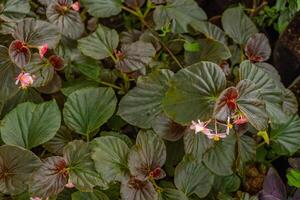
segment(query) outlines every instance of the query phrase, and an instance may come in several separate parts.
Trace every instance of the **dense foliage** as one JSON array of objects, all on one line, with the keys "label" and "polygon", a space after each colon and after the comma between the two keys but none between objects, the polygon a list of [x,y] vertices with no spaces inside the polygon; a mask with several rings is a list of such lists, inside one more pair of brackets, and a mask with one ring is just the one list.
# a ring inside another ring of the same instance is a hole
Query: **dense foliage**
[{"label": "dense foliage", "polygon": [[0,0],[0,131],[1,135],[0,158],[0,192],[4,199],[27,199],[118,200],[163,200],[234,199],[250,200],[261,199],[299,199],[300,192],[295,190],[300,186],[300,162],[298,158],[289,159],[291,167],[286,174],[289,189],[271,165],[280,156],[292,156],[300,150],[300,122],[297,99],[293,93],[282,84],[278,72],[268,61],[271,55],[271,47],[265,33],[260,33],[256,25],[246,13],[244,5],[233,5],[222,13],[219,26],[211,23],[203,9],[193,0],[82,0],[78,1],[66,0]]}]

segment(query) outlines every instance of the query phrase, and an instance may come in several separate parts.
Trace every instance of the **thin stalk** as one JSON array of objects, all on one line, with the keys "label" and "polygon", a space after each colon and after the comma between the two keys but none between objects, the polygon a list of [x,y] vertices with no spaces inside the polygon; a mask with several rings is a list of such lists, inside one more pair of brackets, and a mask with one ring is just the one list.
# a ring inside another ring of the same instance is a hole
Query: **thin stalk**
[{"label": "thin stalk", "polygon": [[103,81],[99,80],[98,82],[103,85],[110,87],[111,87],[118,90],[122,90],[122,88],[118,86],[111,83],[110,83]]},{"label": "thin stalk", "polygon": [[260,143],[256,146],[256,150],[257,149],[265,145],[265,141],[264,141]]}]

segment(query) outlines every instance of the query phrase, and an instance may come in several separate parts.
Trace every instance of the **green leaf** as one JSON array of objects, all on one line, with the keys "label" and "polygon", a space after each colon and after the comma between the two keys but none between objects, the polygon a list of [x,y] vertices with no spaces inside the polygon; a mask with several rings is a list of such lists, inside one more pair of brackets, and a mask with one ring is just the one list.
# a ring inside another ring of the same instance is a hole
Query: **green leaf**
[{"label": "green leaf", "polygon": [[101,80],[100,79],[100,63],[96,60],[89,57],[80,55],[73,59],[72,63],[72,67],[73,66],[77,69],[84,75],[92,80],[97,81]]},{"label": "green leaf", "polygon": [[198,31],[203,34],[209,39],[217,41],[222,43],[226,45],[227,43],[227,38],[225,33],[222,29],[215,25],[209,22],[205,21],[193,21],[195,22],[191,23],[191,27],[196,31]]},{"label": "green leaf", "polygon": [[[99,23],[97,30],[93,33],[86,37],[79,40],[78,43],[78,47],[82,52],[82,53],[95,59],[103,59],[107,57],[112,56],[114,51],[117,47],[119,42],[119,38],[118,34],[114,29],[110,29],[100,24]],[[102,6],[103,8],[103,4],[99,4]]]},{"label": "green leaf", "polygon": [[7,47],[0,45],[0,93],[0,101],[4,101],[10,98],[15,95],[18,91],[19,89],[17,85],[15,83],[16,78],[20,72],[20,70],[15,64],[11,62],[11,60],[9,56]]},{"label": "green leaf", "polygon": [[162,192],[160,193],[159,194],[158,200],[189,200],[187,196],[184,193],[179,190],[171,188],[164,188]]},{"label": "green leaf", "polygon": [[140,41],[139,41],[129,44],[124,44],[121,49],[122,56],[119,59],[116,64],[116,68],[123,72],[127,73],[131,72],[136,71],[145,67],[151,62],[156,52],[156,51],[152,44]]},{"label": "green leaf", "polygon": [[38,146],[48,141],[54,137],[56,133],[59,129],[61,122],[61,114],[59,109],[55,101],[51,101],[40,104],[35,104],[30,102],[19,104],[17,107],[4,117],[0,130],[3,141],[7,144],[15,145],[27,148],[28,149]]},{"label": "green leaf", "polygon": [[113,114],[116,108],[117,100],[115,95],[113,89],[109,88],[86,88],[84,89],[78,90],[69,95],[64,107],[63,113],[64,117],[64,121],[69,128],[80,134],[88,135],[102,126]]},{"label": "green leaf", "polygon": [[56,155],[61,156],[63,155],[63,149],[68,143],[72,141],[72,133],[70,129],[69,129],[65,126],[61,126],[60,128],[54,137],[43,145],[44,148],[48,151]]},{"label": "green leaf", "polygon": [[160,167],[158,174],[154,175],[153,179],[159,179],[165,177],[165,172],[161,168],[165,164],[166,158],[166,147],[162,139],[157,136],[153,131],[145,131],[141,130],[137,135],[136,144],[131,150],[128,157],[128,163],[129,169],[132,175],[141,180],[146,180],[151,173],[158,168]]},{"label": "green leaf", "polygon": [[193,42],[185,41],[184,46],[185,51],[190,52],[196,52],[200,51],[200,44],[196,42]]},{"label": "green leaf", "polygon": [[245,45],[248,39],[254,34],[258,32],[258,31],[255,25],[248,16],[244,13],[243,8],[239,6],[240,7],[229,8],[223,13],[222,18],[222,25],[227,35],[229,35],[234,41],[235,42],[241,45]]},{"label": "green leaf", "polygon": [[45,198],[59,194],[64,188],[68,181],[67,164],[63,157],[55,156],[54,156],[46,158],[47,159],[43,160],[43,164],[32,174],[31,175],[31,179],[29,191],[33,195],[41,198]]},{"label": "green leaf", "polygon": [[279,154],[282,155],[291,155],[295,153],[295,152],[299,150],[300,136],[299,131],[300,133],[300,119],[298,115],[293,115],[295,116],[292,116],[280,123],[276,123],[272,124],[272,129],[270,134],[270,138],[273,149]]},{"label": "green leaf", "polygon": [[78,191],[73,193],[72,196],[72,200],[110,200],[103,192],[96,190],[92,191],[94,192],[84,192]]},{"label": "green leaf", "polygon": [[38,54],[34,54],[29,64],[25,66],[23,70],[28,73],[29,73],[33,76],[34,76],[33,84],[30,86],[35,87],[40,87],[45,86],[52,81],[55,72],[54,68],[51,64],[47,59],[41,59],[39,55]]},{"label": "green leaf", "polygon": [[95,17],[102,18],[110,17],[119,14],[122,10],[122,6],[123,0],[81,0],[82,4],[88,9],[89,14],[90,14]]},{"label": "green leaf", "polygon": [[173,76],[173,72],[166,69],[153,71],[150,75],[146,76],[139,77],[136,87],[128,92],[121,100],[119,106],[118,114],[127,122],[135,126],[143,128],[150,128],[152,122],[162,111],[162,100],[166,92],[168,87],[168,83],[169,79]]},{"label": "green leaf", "polygon": [[24,18],[30,11],[30,5],[28,0],[4,0],[2,1],[1,2],[0,7],[3,6],[3,7],[0,12],[0,19],[2,19],[4,21],[13,21],[15,20]]},{"label": "green leaf", "polygon": [[111,136],[116,137],[124,141],[128,146],[128,147],[132,147],[133,145],[133,144],[130,138],[125,134],[119,133],[120,132],[108,131],[103,131],[99,134],[102,136]]},{"label": "green leaf", "polygon": [[28,183],[33,171],[40,166],[41,162],[35,154],[28,150],[15,146],[6,145],[2,145],[0,148],[0,158],[1,162],[0,167],[2,169],[0,175],[0,192],[5,194],[16,195],[24,192],[27,188]]},{"label": "green leaf", "polygon": [[149,180],[143,181],[133,178],[135,177],[130,177],[130,178],[122,182],[120,193],[121,193],[121,198],[125,200],[158,200],[158,194],[155,189],[151,182]]},{"label": "green leaf", "polygon": [[222,60],[226,60],[230,58],[231,56],[230,50],[229,50],[227,46],[220,42],[214,40],[208,39],[200,39],[197,44],[198,44],[200,48],[198,52],[191,52],[185,51],[185,59],[188,65],[189,64],[193,64],[202,61],[208,61],[213,62],[219,64]]},{"label": "green leaf", "polygon": [[212,187],[214,180],[214,175],[201,163],[199,163],[195,160],[190,157],[185,157],[177,166],[175,170],[175,174],[174,181],[177,188],[184,192],[187,196],[192,196],[190,195],[195,194],[199,197],[202,198],[206,196],[210,191]]},{"label": "green leaf", "polygon": [[254,139],[246,135],[242,135],[239,139],[238,143],[239,147],[239,152],[242,163],[246,163],[250,161],[254,161],[256,157],[256,143]]},{"label": "green leaf", "polygon": [[292,91],[288,89],[284,89],[284,96],[282,108],[284,112],[288,115],[291,115],[295,114],[298,110],[298,103],[297,99],[295,95]]},{"label": "green leaf", "polygon": [[92,191],[94,186],[100,186],[104,187],[106,185],[103,181],[101,176],[95,169],[94,163],[91,157],[91,154],[89,144],[81,140],[74,140],[64,147],[63,154],[68,166],[69,171],[69,181],[75,185],[78,190],[85,191]]},{"label": "green leaf", "polygon": [[69,8],[66,11],[63,6],[70,7],[73,2],[72,0],[54,0],[47,8],[46,15],[49,22],[56,26],[62,34],[70,38],[75,39],[79,38],[81,36],[84,31],[84,25],[81,19],[79,12],[75,11],[74,10]]},{"label": "green leaf", "polygon": [[61,88],[61,92],[66,96],[68,96],[72,93],[78,90],[80,90],[86,88],[96,88],[100,85],[97,82],[93,81],[84,80],[80,79],[76,79],[78,80],[75,80],[64,82],[63,88]]},{"label": "green leaf", "polygon": [[215,176],[213,188],[212,193],[216,192],[221,193],[231,193],[236,191],[240,188],[241,182],[241,180],[238,175],[234,174],[233,175],[227,176]]},{"label": "green leaf", "polygon": [[160,29],[170,23],[172,28],[172,32],[179,33],[183,33],[188,32],[188,25],[195,21],[204,20],[208,19],[204,11],[199,7],[195,1],[191,0],[168,0],[166,4],[167,5],[161,5],[157,6],[154,12],[153,17],[157,29]]},{"label": "green leaf", "polygon": [[178,123],[185,124],[189,124],[193,120],[198,119],[205,120],[211,118],[213,111],[214,105],[219,95],[226,85],[226,80],[225,75],[222,70],[219,66],[213,63],[209,62],[200,62],[202,63],[197,63],[181,70],[175,74],[171,80],[170,87],[163,101],[163,106],[164,110],[169,117],[173,120]]},{"label": "green leaf", "polygon": [[125,142],[120,139],[116,137],[110,136],[103,136],[105,137],[100,137],[93,140],[92,145],[92,159],[94,160],[96,169],[102,176],[102,177],[106,182],[117,181],[122,181],[128,173],[127,160],[128,155],[130,150]]},{"label": "green leaf", "polygon": [[288,169],[288,172],[286,176],[287,176],[288,182],[289,185],[295,187],[300,188],[300,171],[294,169],[290,169],[289,171]]},{"label": "green leaf", "polygon": [[17,22],[12,35],[16,39],[22,41],[27,44],[27,45],[36,47],[41,46],[48,43],[48,47],[51,49],[55,48],[59,41],[60,37],[59,38],[59,33],[55,26],[54,26],[47,22],[30,18],[26,18],[21,21]]}]

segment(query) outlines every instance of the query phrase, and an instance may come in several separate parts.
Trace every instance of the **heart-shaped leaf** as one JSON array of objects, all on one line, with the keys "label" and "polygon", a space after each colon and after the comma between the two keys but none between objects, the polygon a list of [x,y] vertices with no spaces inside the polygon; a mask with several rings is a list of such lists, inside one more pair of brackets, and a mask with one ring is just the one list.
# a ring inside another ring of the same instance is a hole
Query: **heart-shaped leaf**
[{"label": "heart-shaped leaf", "polygon": [[120,13],[122,9],[122,4],[124,0],[81,0],[82,4],[87,8],[89,13],[93,16],[95,17],[102,18],[110,17],[116,15]]},{"label": "heart-shaped leaf", "polygon": [[128,164],[131,174],[140,180],[145,180],[149,177],[156,179],[163,178],[166,174],[161,168],[164,164],[166,160],[166,148],[164,143],[162,139],[157,136],[153,131],[140,131],[138,135],[136,140],[136,144],[131,150],[128,159]]},{"label": "heart-shaped leaf", "polygon": [[122,199],[131,200],[158,200],[158,194],[155,190],[154,186],[152,184],[149,180],[143,181],[140,180],[133,177],[131,177],[127,180],[123,181],[121,187],[121,191],[120,189]]},{"label": "heart-shaped leaf", "polygon": [[73,39],[75,39],[79,38],[82,34],[84,30],[84,25],[78,12],[70,8],[73,2],[72,0],[55,0],[47,7],[47,11],[46,14],[49,21],[51,23],[58,27],[58,28],[62,34]]},{"label": "heart-shaped leaf", "polygon": [[44,160],[42,165],[34,172],[32,176],[29,190],[34,196],[42,198],[46,198],[55,195],[59,194],[64,188],[68,181],[67,163],[63,157],[55,156],[51,156],[53,157],[49,157]]},{"label": "heart-shaped leaf", "polygon": [[115,110],[117,101],[114,91],[110,88],[87,88],[79,90],[69,95],[63,111],[64,121],[66,125],[77,133],[89,136],[89,134],[96,130],[104,124],[113,114]]},{"label": "heart-shaped leaf", "polygon": [[169,70],[163,69],[165,70],[158,70],[153,72],[149,75],[144,77],[139,77],[136,87],[128,92],[122,99],[119,105],[118,113],[124,120],[133,125],[143,128],[150,128],[152,122],[162,111],[162,100],[166,92],[168,87],[168,83],[169,79],[173,76],[173,72]]},{"label": "heart-shaped leaf", "polygon": [[29,63],[31,57],[31,53],[28,47],[22,42],[18,40],[16,40],[12,42],[9,47],[9,54],[12,61],[20,68],[22,68]]},{"label": "heart-shaped leaf", "polygon": [[17,22],[15,27],[14,29],[13,36],[14,38],[23,42],[30,46],[36,47],[36,48],[45,44],[48,44],[48,47],[51,49],[55,48],[59,41],[60,37],[59,38],[59,33],[56,27],[47,22],[30,18],[26,18],[21,21]]},{"label": "heart-shaped leaf", "polygon": [[156,134],[157,134],[162,138],[169,141],[176,141],[182,138],[184,134],[186,127],[174,122],[163,114],[161,114],[153,121],[152,126],[152,127]]},{"label": "heart-shaped leaf", "polygon": [[153,14],[153,19],[156,25],[156,29],[160,29],[168,25],[172,28],[172,32],[179,33],[183,33],[188,32],[188,25],[195,21],[204,20],[208,19],[204,11],[199,7],[195,1],[191,0],[168,0],[166,4],[167,5],[161,5],[157,6]]},{"label": "heart-shaped leaf", "polygon": [[0,192],[2,193],[14,195],[24,192],[27,188],[28,183],[31,176],[33,172],[36,168],[40,166],[41,162],[35,154],[28,150],[16,146],[4,145],[0,147],[0,161],[1,159],[0,166]]},{"label": "heart-shaped leaf", "polygon": [[187,156],[176,166],[175,173],[174,181],[177,188],[184,192],[187,196],[192,196],[190,195],[195,194],[199,197],[202,198],[206,196],[210,191],[214,182],[214,175],[201,163],[199,163],[191,157]]},{"label": "heart-shaped leaf", "polygon": [[0,11],[0,19],[2,19],[4,21],[13,21],[15,20],[24,18],[30,11],[30,5],[28,0],[2,0],[0,6],[1,7],[3,8]]},{"label": "heart-shaped leaf", "polygon": [[11,61],[8,50],[5,46],[0,46],[0,95],[0,101],[4,101],[10,98],[15,95],[18,91],[19,89],[17,85],[15,83],[16,78],[20,72],[20,69]]},{"label": "heart-shaped leaf", "polygon": [[178,123],[185,124],[189,124],[193,120],[198,119],[205,120],[212,117],[214,105],[219,95],[226,85],[226,80],[225,75],[221,68],[217,65],[213,63],[209,62],[200,62],[202,63],[197,63],[181,70],[172,77],[170,87],[163,101],[163,106],[164,110],[171,119]]},{"label": "heart-shaped leaf", "polygon": [[202,39],[198,41],[197,41],[200,47],[199,51],[195,52],[191,52],[185,51],[185,58],[186,62],[190,65],[201,61],[208,61],[213,62],[219,64],[222,60],[226,60],[230,58],[231,56],[230,50],[223,43],[209,39]]},{"label": "heart-shaped leaf", "polygon": [[188,200],[188,198],[184,193],[179,190],[171,188],[164,188],[162,192],[160,193],[159,194],[158,200]]},{"label": "heart-shaped leaf", "polygon": [[92,143],[92,159],[94,160],[96,169],[102,176],[106,182],[117,181],[122,181],[128,173],[127,160],[128,154],[130,150],[125,142],[120,139],[116,137],[110,136],[105,136],[94,139]]},{"label": "heart-shaped leaf", "polygon": [[87,200],[110,200],[105,193],[102,192],[97,190],[92,191],[94,192],[83,192],[79,191],[72,193],[72,200],[84,200],[82,199]]},{"label": "heart-shaped leaf", "polygon": [[245,45],[248,39],[254,34],[258,32],[258,31],[255,25],[248,16],[244,13],[243,9],[239,5],[239,7],[228,8],[223,14],[222,17],[222,25],[227,35],[229,35],[234,41],[235,42],[241,45]]},{"label": "heart-shaped leaf", "polygon": [[80,71],[84,75],[92,80],[96,81],[96,82],[100,80],[100,66],[99,61],[96,60],[86,56],[80,55],[78,56],[76,56],[72,61],[71,65],[73,66]]},{"label": "heart-shaped leaf", "polygon": [[[82,52],[82,53],[95,59],[103,59],[112,55],[114,51],[117,47],[119,42],[119,38],[118,34],[114,29],[110,29],[102,25],[98,25],[98,27],[96,31],[90,35],[86,37],[79,40],[78,43],[78,47]],[[99,4],[102,6],[103,8],[103,4]],[[110,1],[112,0],[107,0]]]},{"label": "heart-shaped leaf", "polygon": [[299,150],[300,134],[299,136],[300,126],[300,119],[298,115],[293,115],[295,116],[287,117],[289,118],[284,120],[280,123],[273,123],[272,125],[272,129],[270,135],[271,142],[274,150],[279,154],[287,155],[291,155],[295,153],[295,152]]},{"label": "heart-shaped leaf", "polygon": [[53,138],[59,129],[61,122],[61,114],[57,105],[55,101],[51,101],[40,104],[35,104],[30,102],[19,104],[17,107],[4,117],[0,130],[3,141],[7,144],[15,145],[23,147],[30,149],[46,142]]},{"label": "heart-shaped leaf", "polygon": [[143,41],[138,41],[130,44],[126,44],[122,46],[118,62],[117,60],[116,67],[121,71],[127,73],[131,72],[136,71],[145,67],[150,63],[155,54],[155,49],[151,43],[141,42]]},{"label": "heart-shaped leaf", "polygon": [[248,40],[245,47],[245,53],[249,60],[256,62],[260,62],[268,60],[271,54],[271,48],[267,37],[262,33],[256,33],[248,39]]}]

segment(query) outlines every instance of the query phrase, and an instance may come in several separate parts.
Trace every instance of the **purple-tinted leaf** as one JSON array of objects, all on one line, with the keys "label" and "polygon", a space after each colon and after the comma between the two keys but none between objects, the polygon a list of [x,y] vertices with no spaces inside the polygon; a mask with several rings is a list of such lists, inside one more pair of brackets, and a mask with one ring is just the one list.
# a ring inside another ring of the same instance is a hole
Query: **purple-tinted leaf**
[{"label": "purple-tinted leaf", "polygon": [[300,170],[300,158],[289,158],[288,161],[292,168],[294,168],[298,170]]},{"label": "purple-tinted leaf", "polygon": [[261,191],[260,195],[260,199],[263,200],[284,200],[287,198],[286,189],[284,184],[279,175],[274,168],[270,168],[264,181],[262,193]]},{"label": "purple-tinted leaf", "polygon": [[300,200],[300,189],[297,189],[297,190],[294,195],[292,199],[293,200]]},{"label": "purple-tinted leaf", "polygon": [[142,33],[141,31],[134,29],[132,30],[131,30],[120,33],[120,42],[123,44],[130,44],[135,42],[138,41]]},{"label": "purple-tinted leaf", "polygon": [[20,68],[22,68],[29,63],[31,57],[31,53],[28,47],[22,41],[16,40],[12,42],[9,47],[9,54],[12,61]]},{"label": "purple-tinted leaf", "polygon": [[162,178],[165,172],[160,168],[164,165],[166,158],[166,148],[163,140],[158,137],[153,131],[140,131],[137,137],[136,141],[136,145],[134,146],[129,154],[128,160],[128,164],[131,174],[135,176],[141,180],[145,180],[149,177],[156,179]]},{"label": "purple-tinted leaf", "polygon": [[184,134],[186,127],[179,124],[173,121],[164,115],[162,114],[159,116],[153,121],[152,126],[153,130],[161,137],[166,140],[171,141],[176,141],[182,138]]},{"label": "purple-tinted leaf", "polygon": [[153,3],[158,4],[162,4],[166,3],[166,0],[151,0]]},{"label": "purple-tinted leaf", "polygon": [[37,90],[42,93],[47,94],[52,94],[57,92],[60,91],[60,90],[62,86],[62,81],[60,77],[57,73],[54,73],[52,80],[49,82],[48,83],[46,86],[38,87]]},{"label": "purple-tinted leaf", "polygon": [[49,197],[53,195],[56,195],[61,192],[64,188],[68,181],[67,163],[63,157],[55,156],[51,157],[49,157],[44,160],[42,166],[35,171],[32,177],[32,181],[30,185],[30,190],[33,195],[38,197],[45,198]]},{"label": "purple-tinted leaf", "polygon": [[64,65],[64,59],[62,57],[55,55],[53,55],[49,57],[49,61],[56,71],[59,71],[63,69]]},{"label": "purple-tinted leaf", "polygon": [[238,90],[234,87],[229,87],[221,93],[219,98],[215,105],[214,110],[214,115],[215,115],[217,119],[221,120],[226,121],[228,116],[230,116],[230,113],[234,113],[237,108],[237,104],[236,102],[239,95]]},{"label": "purple-tinted leaf", "polygon": [[271,48],[268,39],[265,35],[266,34],[259,33],[257,33],[248,39],[248,40],[246,44],[245,51],[245,53],[249,60],[253,61],[254,62],[260,62],[268,60],[271,54]]},{"label": "purple-tinted leaf", "polygon": [[131,200],[157,200],[158,198],[157,193],[154,188],[150,181],[146,180],[147,181],[142,181],[133,177],[131,177],[127,180],[122,182],[121,189],[121,195],[122,199]]},{"label": "purple-tinted leaf", "polygon": [[155,49],[151,43],[147,43],[139,41],[131,44],[125,45],[121,48],[121,51],[117,53],[117,56],[119,60],[116,64],[116,67],[123,72],[127,72],[126,73],[135,71],[147,66],[151,61],[153,56],[155,55]]},{"label": "purple-tinted leaf", "polygon": [[125,0],[125,4],[128,6],[133,8],[137,8],[142,7],[145,2],[145,0]]}]

